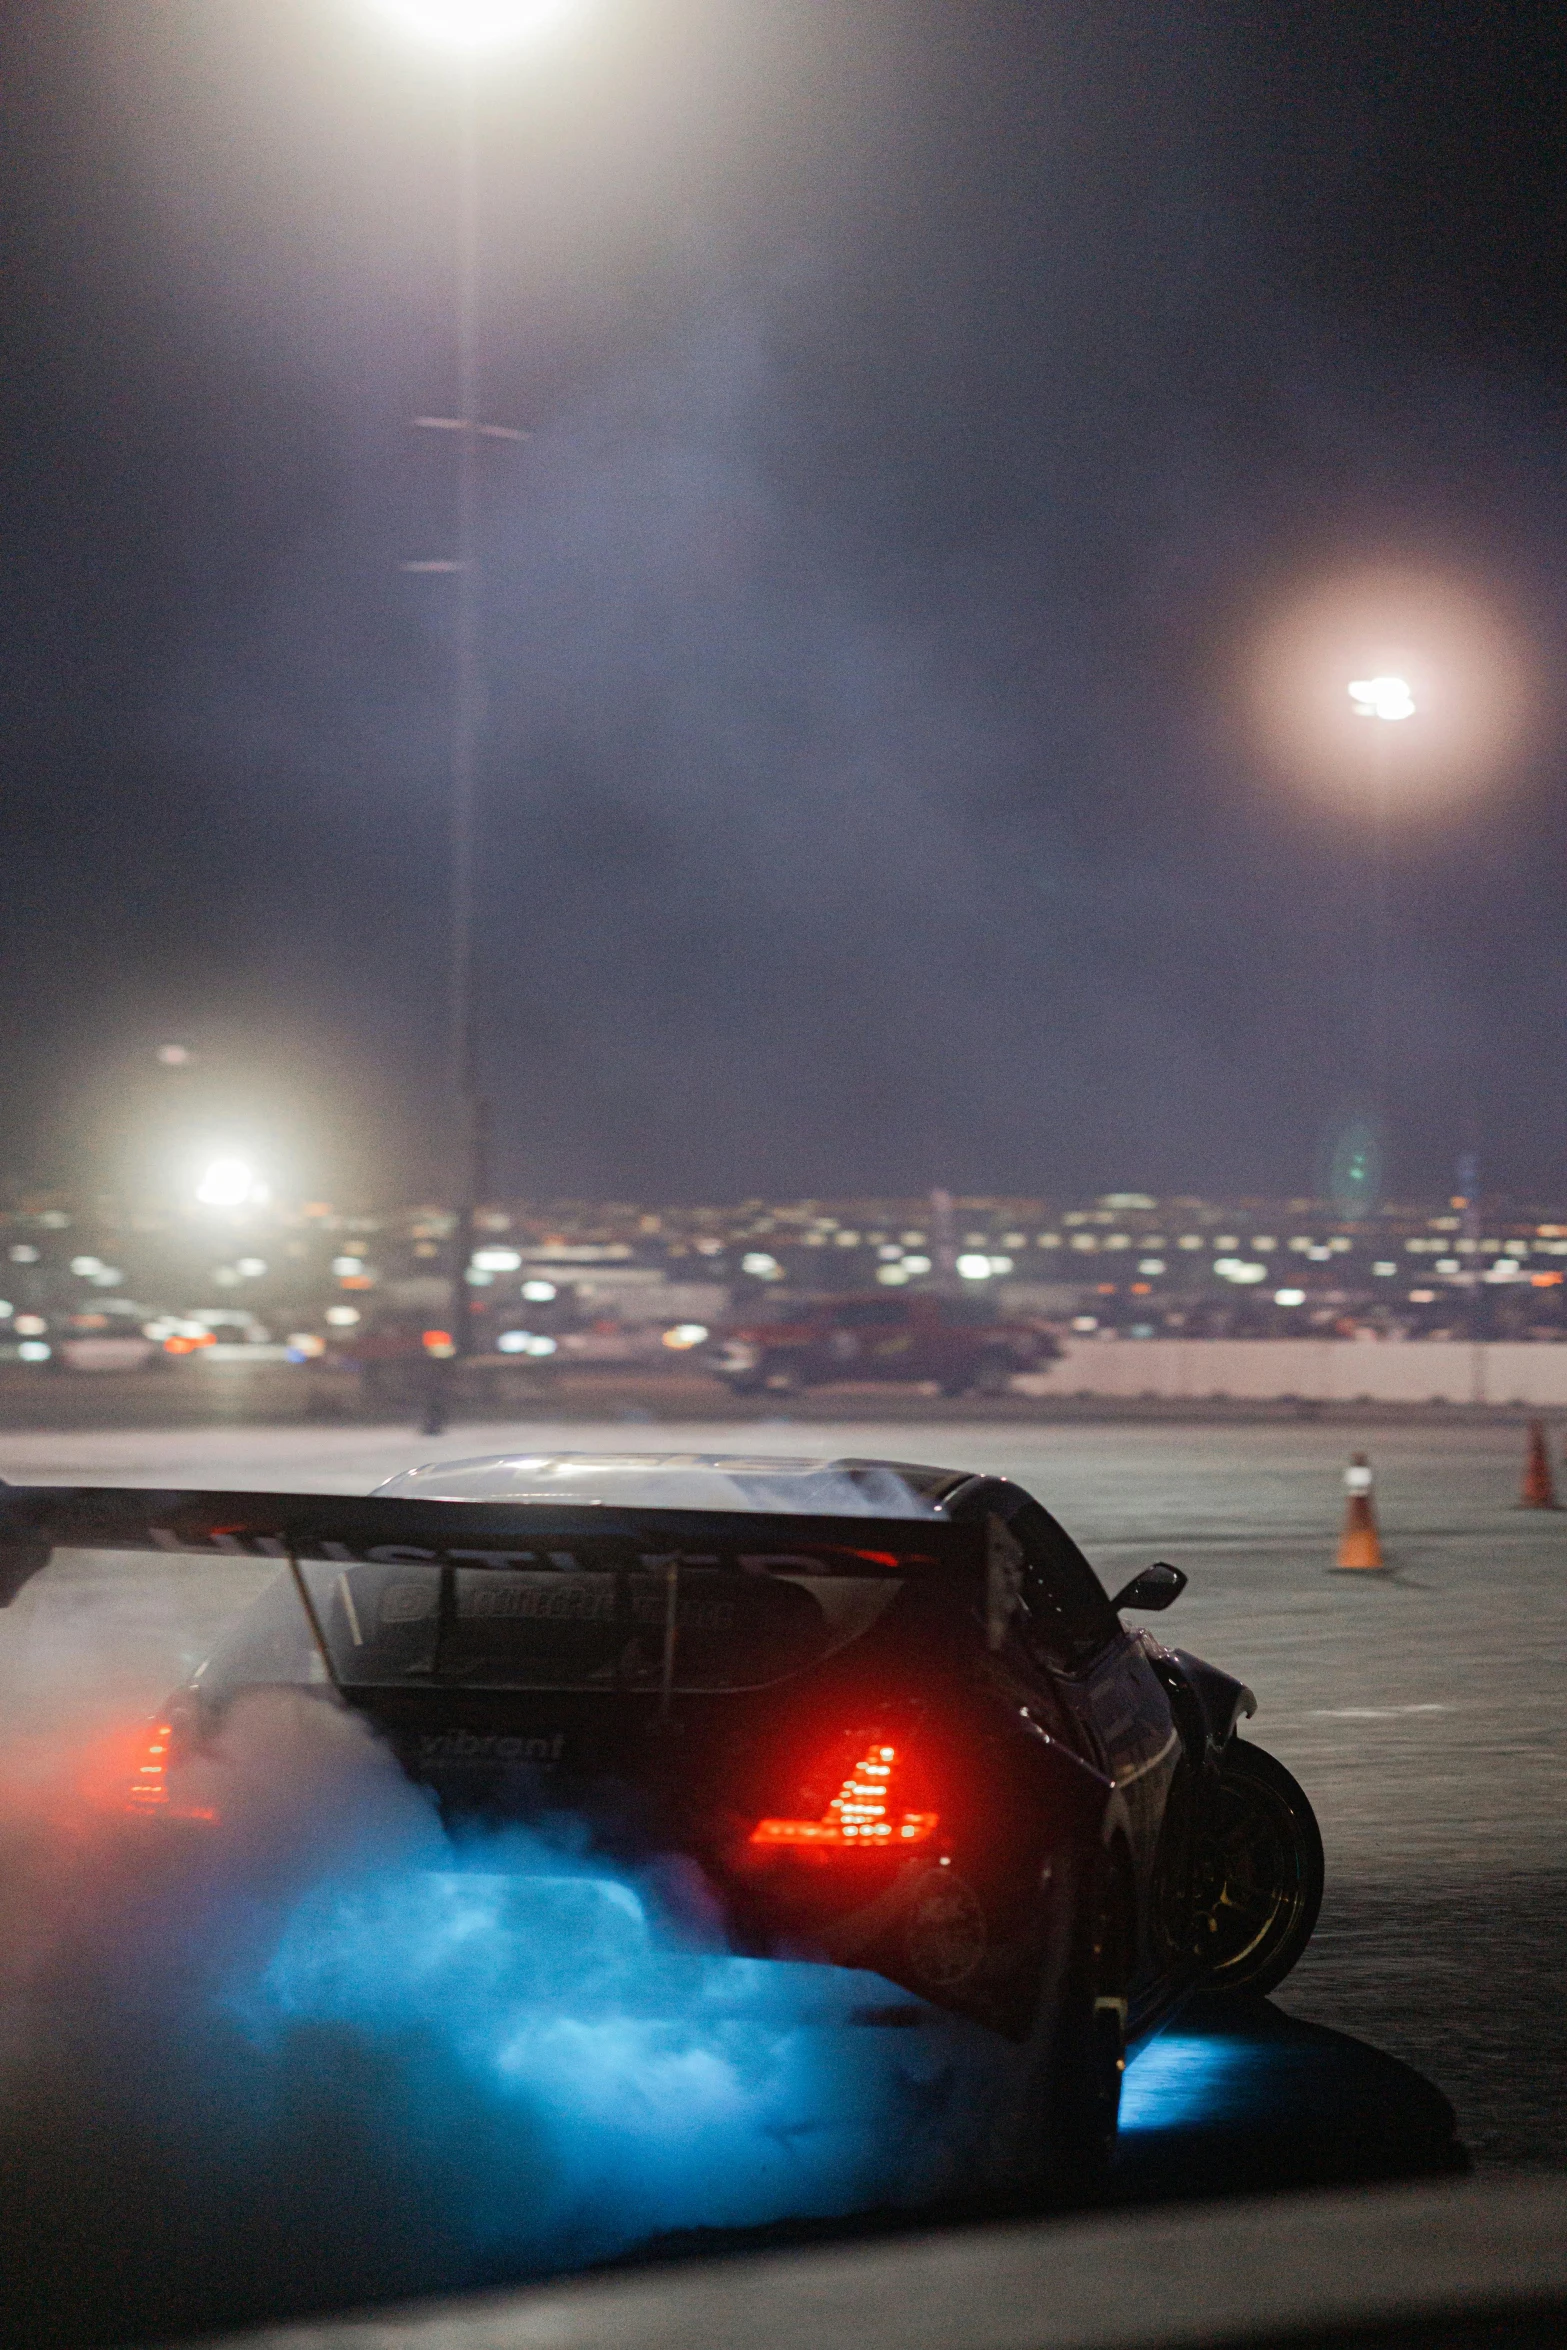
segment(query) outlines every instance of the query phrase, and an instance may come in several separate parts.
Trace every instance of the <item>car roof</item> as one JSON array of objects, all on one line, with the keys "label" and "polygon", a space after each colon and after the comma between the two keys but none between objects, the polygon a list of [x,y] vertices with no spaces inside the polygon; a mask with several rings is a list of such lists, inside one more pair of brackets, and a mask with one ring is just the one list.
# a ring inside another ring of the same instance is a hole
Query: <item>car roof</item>
[{"label": "car roof", "polygon": [[521,1452],[466,1460],[431,1463],[403,1473],[375,1490],[383,1497],[466,1502],[565,1502],[572,1505],[813,1515],[936,1518],[944,1495],[968,1480],[966,1473],[884,1461],[709,1453],[654,1453]]}]

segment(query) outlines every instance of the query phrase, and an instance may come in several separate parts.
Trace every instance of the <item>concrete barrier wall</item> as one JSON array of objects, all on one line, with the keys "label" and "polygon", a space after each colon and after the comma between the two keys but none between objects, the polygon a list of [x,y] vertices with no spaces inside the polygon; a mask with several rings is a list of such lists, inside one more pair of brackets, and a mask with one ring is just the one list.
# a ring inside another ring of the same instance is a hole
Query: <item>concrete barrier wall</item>
[{"label": "concrete barrier wall", "polygon": [[1567,1407],[1567,1344],[1327,1339],[1165,1339],[1068,1338],[1063,1357],[1046,1372],[1022,1376],[1015,1384],[1025,1394],[1199,1400],[1221,1397],[1245,1400],[1296,1398],[1327,1402],[1449,1403]]}]

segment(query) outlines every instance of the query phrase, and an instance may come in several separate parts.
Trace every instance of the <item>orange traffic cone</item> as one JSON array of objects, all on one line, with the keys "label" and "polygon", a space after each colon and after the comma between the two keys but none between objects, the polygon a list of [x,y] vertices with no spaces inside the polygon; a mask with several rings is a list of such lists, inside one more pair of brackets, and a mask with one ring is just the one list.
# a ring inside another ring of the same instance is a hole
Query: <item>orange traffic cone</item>
[{"label": "orange traffic cone", "polygon": [[1556,1495],[1553,1472],[1543,1422],[1537,1420],[1530,1423],[1523,1482],[1519,1498],[1514,1506],[1520,1509],[1559,1510],[1561,1506]]},{"label": "orange traffic cone", "polygon": [[1346,1514],[1337,1554],[1336,1571],[1381,1571],[1385,1566],[1373,1502],[1373,1479],[1367,1456],[1356,1452],[1345,1473],[1347,1500]]}]

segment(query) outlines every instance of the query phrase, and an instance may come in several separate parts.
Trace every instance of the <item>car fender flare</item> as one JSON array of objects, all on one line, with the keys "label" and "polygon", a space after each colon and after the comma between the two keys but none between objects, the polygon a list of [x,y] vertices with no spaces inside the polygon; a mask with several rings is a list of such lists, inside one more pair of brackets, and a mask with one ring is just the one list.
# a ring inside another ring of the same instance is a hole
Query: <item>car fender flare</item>
[{"label": "car fender flare", "polygon": [[1216,1759],[1227,1748],[1242,1718],[1249,1718],[1257,1712],[1257,1699],[1248,1685],[1185,1651],[1175,1649],[1165,1652],[1196,1707],[1202,1728],[1207,1759]]}]

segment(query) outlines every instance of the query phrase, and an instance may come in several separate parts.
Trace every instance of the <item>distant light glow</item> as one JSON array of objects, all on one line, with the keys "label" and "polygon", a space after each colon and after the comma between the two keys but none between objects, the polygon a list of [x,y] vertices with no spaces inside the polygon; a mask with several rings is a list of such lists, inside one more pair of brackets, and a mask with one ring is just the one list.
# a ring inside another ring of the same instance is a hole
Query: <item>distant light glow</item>
[{"label": "distant light glow", "polygon": [[877,1270],[876,1277],[878,1283],[888,1286],[905,1286],[911,1276],[903,1263],[881,1265]]},{"label": "distant light glow", "polygon": [[1409,685],[1403,677],[1384,675],[1349,683],[1348,692],[1357,714],[1390,722],[1402,721],[1415,715],[1416,707]]},{"label": "distant light glow", "polygon": [[964,1254],[956,1259],[956,1269],[960,1277],[966,1280],[978,1281],[990,1279],[992,1271],[991,1260],[988,1255]]},{"label": "distant light glow", "polygon": [[1156,1257],[1150,1257],[1139,1260],[1137,1269],[1141,1275],[1155,1277],[1163,1274],[1167,1271],[1166,1260]]},{"label": "distant light glow", "polygon": [[1261,1262],[1231,1257],[1225,1257],[1214,1260],[1213,1270],[1216,1275],[1234,1284],[1245,1286],[1259,1282],[1266,1277],[1267,1267]]},{"label": "distant light glow", "polygon": [[769,1253],[760,1251],[751,1251],[742,1256],[742,1272],[754,1278],[772,1280],[781,1277],[781,1269],[775,1257]]},{"label": "distant light glow", "polygon": [[665,1347],[676,1351],[689,1349],[704,1342],[709,1336],[708,1326],[695,1322],[684,1322],[664,1331],[662,1342]]},{"label": "distant light glow", "polygon": [[473,1265],[480,1270],[492,1274],[519,1271],[522,1261],[521,1256],[516,1250],[505,1247],[486,1247],[476,1252],[472,1259]]},{"label": "distant light glow", "polygon": [[16,1316],[14,1326],[17,1333],[25,1337],[40,1337],[46,1330],[48,1325],[44,1318],[32,1313],[24,1313]]},{"label": "distant light glow", "polygon": [[522,1284],[521,1295],[528,1302],[544,1303],[553,1301],[558,1295],[556,1285],[548,1281],[536,1279],[527,1281]]},{"label": "distant light glow", "polygon": [[214,1160],[208,1166],[197,1188],[196,1197],[201,1204],[214,1207],[231,1208],[244,1205],[261,1195],[253,1170],[239,1158],[226,1157]]},{"label": "distant light glow", "polygon": [[102,1271],[102,1261],[95,1256],[80,1256],[72,1259],[70,1263],[71,1273],[81,1277],[88,1277]]},{"label": "distant light glow", "polygon": [[1294,1308],[1305,1304],[1305,1293],[1303,1289],[1292,1287],[1283,1287],[1274,1292],[1274,1301],[1276,1305],[1286,1308]]},{"label": "distant light glow", "polygon": [[471,55],[491,54],[551,35],[562,29],[579,10],[578,0],[375,0],[376,9],[420,40],[456,53]]},{"label": "distant light glow", "polygon": [[259,1278],[265,1275],[268,1269],[266,1261],[256,1257],[250,1256],[237,1259],[236,1268],[240,1275],[246,1278]]},{"label": "distant light glow", "polygon": [[1089,1334],[1097,1330],[1099,1326],[1097,1317],[1090,1315],[1081,1315],[1073,1318],[1071,1326],[1074,1331],[1084,1334]]},{"label": "distant light glow", "polygon": [[359,1310],[349,1306],[338,1305],[326,1309],[325,1318],[328,1324],[337,1328],[348,1328],[357,1325],[361,1318]]},{"label": "distant light glow", "polygon": [[42,1362],[50,1359],[52,1350],[46,1342],[34,1339],[22,1341],[18,1349],[19,1358],[25,1362]]},{"label": "distant light glow", "polygon": [[911,1276],[926,1274],[932,1270],[931,1258],[922,1254],[907,1254],[903,1260],[903,1270]]},{"label": "distant light glow", "polygon": [[509,1354],[520,1354],[537,1358],[547,1357],[557,1352],[557,1340],[551,1336],[520,1330],[509,1330],[499,1334],[495,1342],[498,1351]]}]

